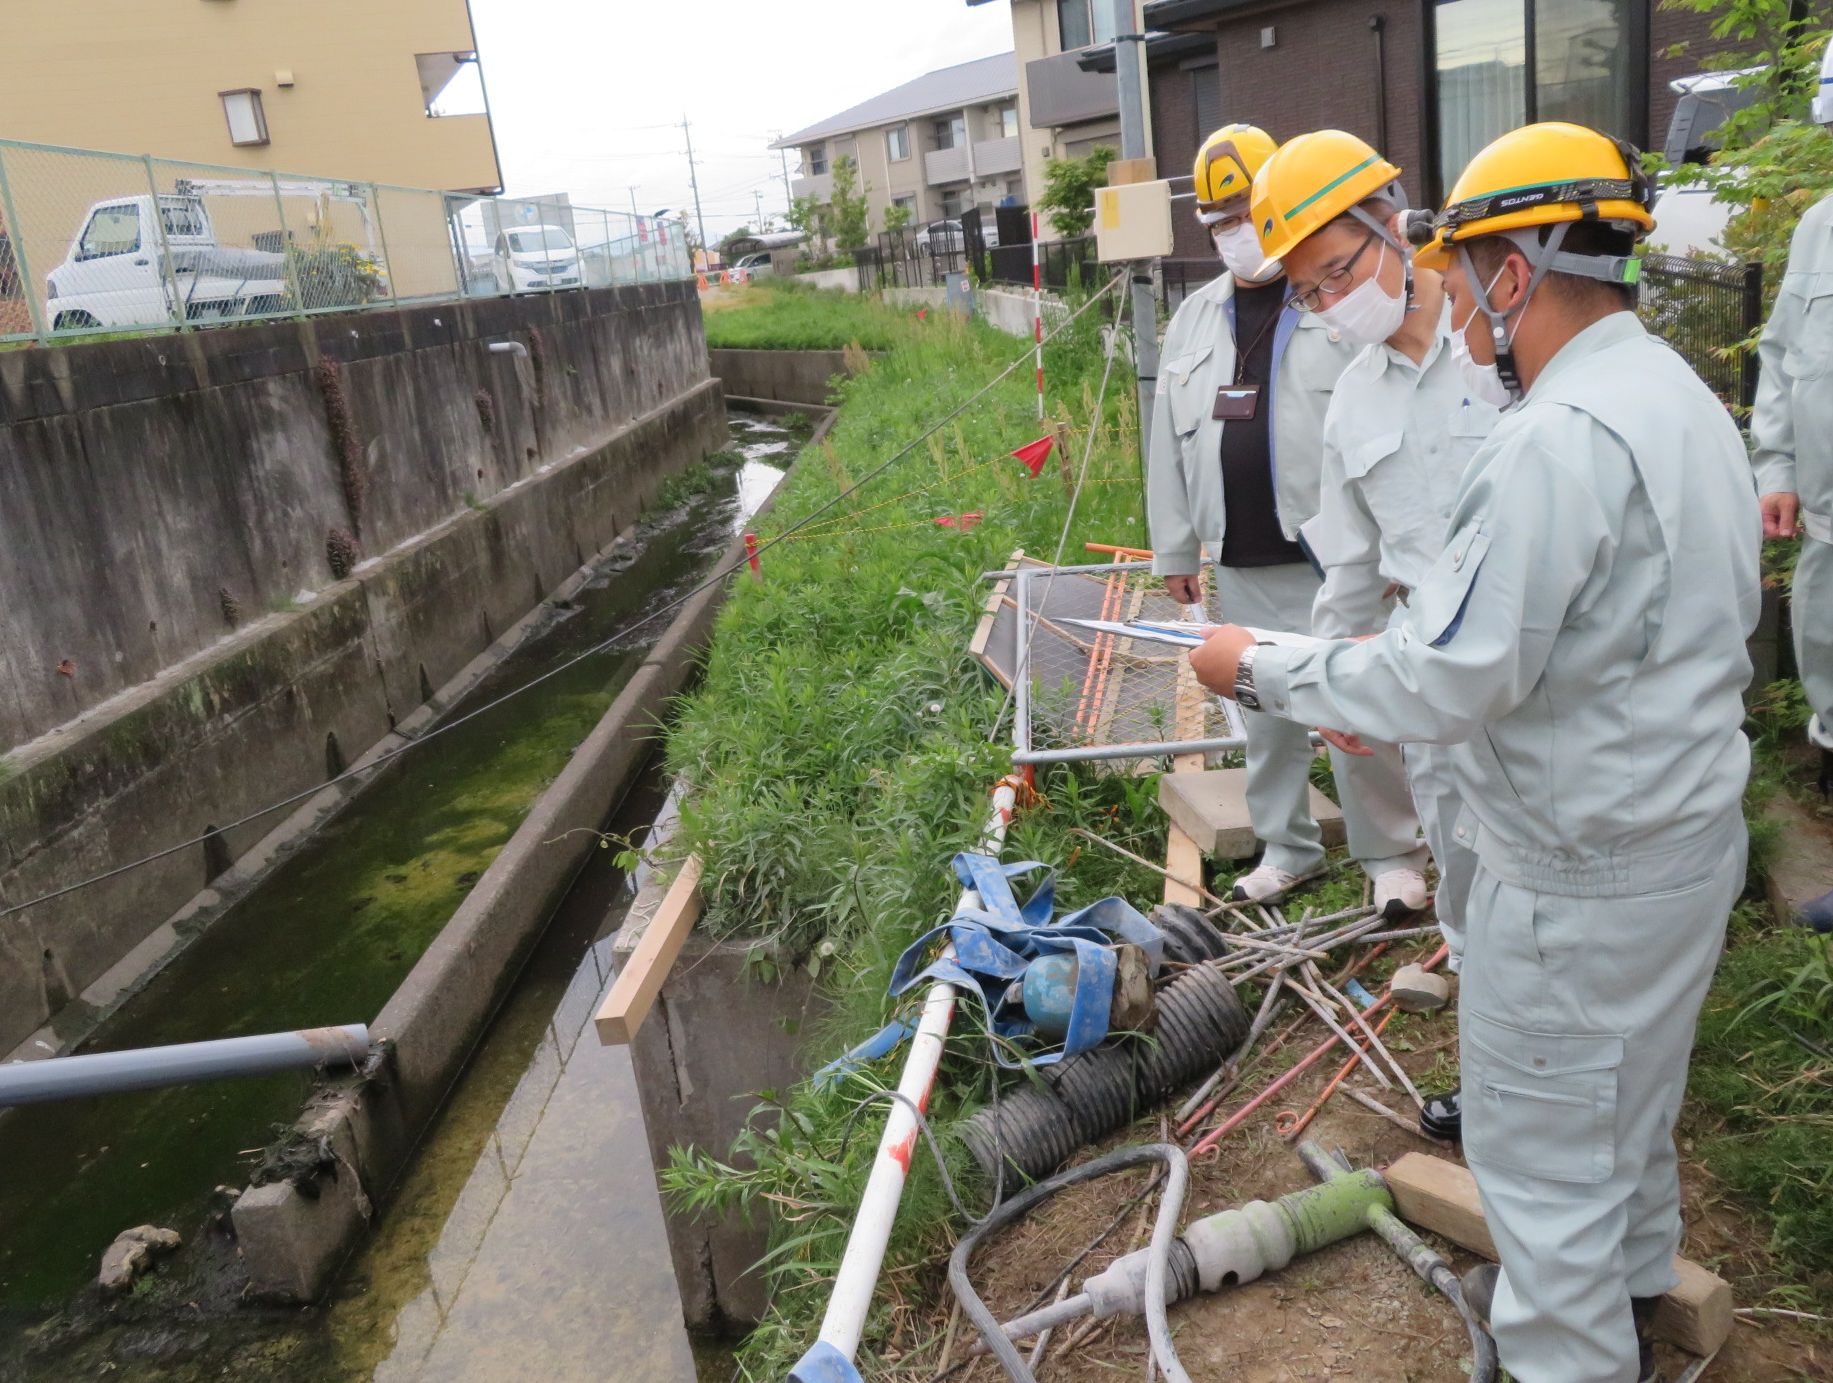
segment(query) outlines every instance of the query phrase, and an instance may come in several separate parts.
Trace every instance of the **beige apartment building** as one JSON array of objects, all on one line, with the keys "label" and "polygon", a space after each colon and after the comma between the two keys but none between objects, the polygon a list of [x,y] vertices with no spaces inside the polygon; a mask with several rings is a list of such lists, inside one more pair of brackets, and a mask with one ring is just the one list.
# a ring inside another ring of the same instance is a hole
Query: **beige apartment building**
[{"label": "beige apartment building", "polygon": [[912,226],[957,217],[970,206],[993,207],[1008,199],[1020,205],[1028,198],[1022,160],[1016,63],[1010,52],[933,71],[780,140],[770,148],[798,150],[802,169],[791,185],[792,196],[826,202],[832,195],[834,166],[845,157],[855,161],[869,206],[869,229],[883,231],[886,213],[893,205],[907,208]]},{"label": "beige apartment building", "polygon": [[[1082,65],[1090,49],[1111,45],[1114,33],[1112,0],[1008,0],[1019,76],[1017,95],[1025,185],[1042,189],[1045,163],[1051,158],[1082,157],[1100,143],[1119,149],[1118,88],[1111,64],[1106,72],[1088,70]],[[1136,28],[1140,22],[1141,0],[1133,0]],[[1040,229],[1044,239],[1056,238],[1046,222]],[[966,0],[969,5],[984,4],[990,0]],[[1148,150],[1152,147],[1148,113]]]},{"label": "beige apartment building", "polygon": [[467,0],[18,0],[4,6],[0,94],[0,138],[448,190],[495,191],[501,182]]}]

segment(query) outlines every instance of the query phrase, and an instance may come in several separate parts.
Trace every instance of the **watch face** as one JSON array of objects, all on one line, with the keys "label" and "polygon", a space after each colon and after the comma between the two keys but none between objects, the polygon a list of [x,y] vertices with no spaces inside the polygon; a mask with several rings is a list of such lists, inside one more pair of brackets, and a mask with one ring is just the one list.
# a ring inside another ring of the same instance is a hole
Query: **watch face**
[{"label": "watch face", "polygon": [[1236,696],[1237,704],[1246,709],[1259,711],[1262,703],[1252,689],[1238,686]]}]

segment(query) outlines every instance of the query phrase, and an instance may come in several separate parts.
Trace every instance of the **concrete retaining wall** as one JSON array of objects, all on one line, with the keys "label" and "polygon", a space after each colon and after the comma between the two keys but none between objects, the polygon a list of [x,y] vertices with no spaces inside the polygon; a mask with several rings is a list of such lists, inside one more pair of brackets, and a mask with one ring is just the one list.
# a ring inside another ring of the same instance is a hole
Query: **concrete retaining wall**
[{"label": "concrete retaining wall", "polygon": [[829,398],[828,380],[837,375],[849,373],[844,351],[795,350],[712,349],[710,353],[710,368],[728,396],[825,406]]},{"label": "concrete retaining wall", "polygon": [[857,268],[846,267],[824,270],[808,271],[790,276],[792,281],[820,288],[854,292],[859,291],[859,279]]},{"label": "concrete retaining wall", "polygon": [[[0,773],[0,906],[22,901],[217,828],[292,793],[308,791],[363,754],[634,519],[666,473],[724,444],[720,388],[707,376],[697,300],[685,284],[648,287],[535,296],[52,350],[0,353],[0,578],[12,594],[0,609],[0,744],[12,743],[53,715],[78,717],[13,750]],[[96,984],[281,820],[275,815],[8,920],[0,930],[0,1051],[63,1010],[89,1016],[73,999]],[[339,581],[327,567],[326,528],[353,523],[336,431],[355,441],[363,565]],[[490,353],[495,340],[521,341],[525,356]]]}]

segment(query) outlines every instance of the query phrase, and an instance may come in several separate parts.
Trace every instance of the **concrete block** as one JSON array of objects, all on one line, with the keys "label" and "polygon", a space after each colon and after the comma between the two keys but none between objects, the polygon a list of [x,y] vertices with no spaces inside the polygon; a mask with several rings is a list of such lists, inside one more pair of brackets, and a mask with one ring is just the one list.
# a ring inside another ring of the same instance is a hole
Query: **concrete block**
[{"label": "concrete block", "polygon": [[319,1196],[309,1199],[286,1181],[248,1188],[236,1201],[230,1216],[249,1276],[251,1294],[271,1301],[310,1302],[318,1297],[364,1225],[360,1190],[347,1175],[335,1180],[327,1176],[318,1180]]},{"label": "concrete block", "polygon": [[[1254,855],[1259,843],[1248,812],[1246,797],[1246,770],[1237,768],[1163,775],[1159,784],[1160,803],[1170,820],[1192,838],[1204,854],[1223,859],[1244,859]],[[1325,846],[1343,845],[1346,836],[1341,810],[1313,786],[1309,790],[1310,810],[1322,829]]]},{"label": "concrete block", "polygon": [[1780,841],[1765,881],[1767,898],[1778,917],[1785,922],[1793,920],[1800,906],[1833,890],[1833,824],[1816,816],[1811,810],[1785,794],[1778,794],[1764,809],[1765,818],[1780,827]]}]

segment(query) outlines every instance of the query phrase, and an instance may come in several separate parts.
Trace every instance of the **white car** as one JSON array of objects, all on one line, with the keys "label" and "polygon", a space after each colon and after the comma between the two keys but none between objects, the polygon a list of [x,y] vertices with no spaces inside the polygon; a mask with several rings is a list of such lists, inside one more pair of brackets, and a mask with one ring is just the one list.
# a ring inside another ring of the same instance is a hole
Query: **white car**
[{"label": "white car", "polygon": [[[1662,150],[1672,165],[1704,161],[1718,146],[1716,131],[1726,120],[1756,99],[1757,92],[1739,87],[1736,80],[1759,69],[1700,73],[1670,81],[1670,88],[1679,97]],[[1732,209],[1716,199],[1712,190],[1704,185],[1676,183],[1671,172],[1662,176],[1654,212],[1657,227],[1650,237],[1651,246],[1664,253],[1683,256],[1711,256],[1725,253],[1721,241]]]},{"label": "white car", "polygon": [[772,256],[767,252],[755,252],[741,257],[730,266],[731,273],[746,280],[768,276],[772,271]]},{"label": "white car", "polygon": [[571,236],[562,226],[542,225],[506,228],[497,235],[493,250],[493,271],[499,292],[510,293],[577,286],[582,283],[579,253]]}]

